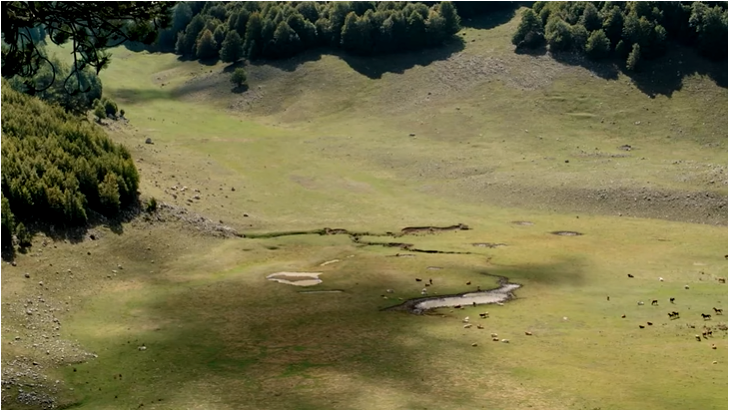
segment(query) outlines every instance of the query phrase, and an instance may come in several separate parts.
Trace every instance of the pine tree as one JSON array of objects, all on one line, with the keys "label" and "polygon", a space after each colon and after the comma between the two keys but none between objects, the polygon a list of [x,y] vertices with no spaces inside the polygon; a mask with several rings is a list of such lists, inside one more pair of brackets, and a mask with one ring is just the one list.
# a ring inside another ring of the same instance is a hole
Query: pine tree
[{"label": "pine tree", "polygon": [[[523,44],[524,46],[531,47],[539,46],[544,40],[544,29],[541,21],[532,9],[526,9],[523,14],[519,25],[516,32],[512,38],[512,44],[517,45]],[[525,41],[530,34],[529,42]]]},{"label": "pine tree", "polygon": [[460,29],[460,18],[458,15],[452,2],[448,1],[442,1],[440,5],[439,11],[441,16],[445,19],[445,29],[447,34],[450,35],[456,34]]},{"label": "pine tree", "polygon": [[243,42],[237,31],[233,30],[228,32],[222,44],[220,52],[220,57],[223,62],[233,63],[243,58]]},{"label": "pine tree", "polygon": [[640,45],[638,43],[634,44],[631,52],[628,56],[626,63],[626,68],[631,71],[637,71],[641,56]]},{"label": "pine tree", "polygon": [[585,50],[588,56],[596,60],[604,58],[609,54],[611,45],[610,46],[610,41],[607,36],[603,30],[596,30],[591,33],[586,43]]},{"label": "pine tree", "polygon": [[201,34],[196,46],[196,55],[198,59],[205,60],[210,59],[215,57],[218,55],[217,48],[213,35],[210,30],[206,29]]},{"label": "pine tree", "polygon": [[237,86],[237,87],[241,87],[245,85],[247,85],[247,76],[246,71],[242,68],[239,68],[235,69],[231,77],[231,82]]},{"label": "pine tree", "polygon": [[244,49],[248,58],[252,60],[258,57],[260,53],[260,48],[262,44],[261,34],[262,28],[262,20],[260,15],[257,11],[251,14],[251,15],[247,23],[244,44]]}]

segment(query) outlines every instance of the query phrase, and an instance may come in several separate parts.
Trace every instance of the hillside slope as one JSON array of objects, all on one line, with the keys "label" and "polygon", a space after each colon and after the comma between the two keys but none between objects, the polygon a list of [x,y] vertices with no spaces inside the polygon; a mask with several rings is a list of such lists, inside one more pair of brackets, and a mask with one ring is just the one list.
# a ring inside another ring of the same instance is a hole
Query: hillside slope
[{"label": "hillside slope", "polygon": [[172,55],[159,56],[165,70],[145,70],[144,92],[120,74],[135,69],[140,57],[124,53],[107,74],[109,92],[127,105],[168,98],[216,107],[247,120],[322,136],[314,145],[335,157],[348,156],[370,171],[386,167],[398,177],[419,182],[423,192],[474,203],[487,202],[500,205],[726,224],[726,71],[683,48],[672,49],[667,56],[646,67],[645,72],[628,78],[610,63],[595,64],[573,55],[516,55],[509,40],[518,19],[500,25],[494,20],[484,19],[470,22],[473,27],[461,31],[466,46],[391,57],[367,59],[310,52],[290,60],[248,66],[250,89],[242,94],[232,93],[228,79],[231,69],[223,64],[207,67],[192,63],[177,63]]}]

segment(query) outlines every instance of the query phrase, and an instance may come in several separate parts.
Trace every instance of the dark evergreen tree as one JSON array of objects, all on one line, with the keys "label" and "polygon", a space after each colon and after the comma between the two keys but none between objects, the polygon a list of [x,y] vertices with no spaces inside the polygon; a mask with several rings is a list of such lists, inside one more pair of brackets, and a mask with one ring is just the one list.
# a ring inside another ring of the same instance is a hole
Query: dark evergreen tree
[{"label": "dark evergreen tree", "polygon": [[631,71],[637,71],[638,67],[641,57],[640,45],[636,43],[633,45],[632,50],[628,56],[626,63],[626,68]]},{"label": "dark evergreen tree", "polygon": [[570,49],[572,46],[572,31],[569,24],[568,24],[560,18],[552,16],[547,24],[545,28],[545,37],[549,46],[551,51],[562,51]]},{"label": "dark evergreen tree", "polygon": [[593,59],[598,60],[604,58],[608,56],[611,48],[610,41],[607,36],[603,30],[596,30],[591,33],[586,43],[585,50],[588,56]]},{"label": "dark evergreen tree", "polygon": [[260,48],[263,43],[261,35],[263,23],[260,14],[257,12],[253,12],[250,17],[247,24],[246,33],[244,41],[244,51],[249,59],[256,59],[260,54],[261,50]]},{"label": "dark evergreen tree", "polygon": [[440,3],[439,13],[445,20],[445,29],[447,34],[450,35],[456,34],[460,29],[460,19],[452,2],[448,1],[444,1]]},{"label": "dark evergreen tree", "polygon": [[204,60],[215,58],[218,54],[217,45],[214,38],[212,33],[206,28],[201,34],[196,46],[196,50],[197,58]]},{"label": "dark evergreen tree", "polygon": [[233,63],[239,60],[244,57],[243,45],[243,41],[235,29],[227,33],[226,37],[222,43],[222,46],[220,52],[220,57],[223,62]]},{"label": "dark evergreen tree", "polygon": [[413,11],[408,18],[407,23],[407,44],[409,49],[418,49],[424,46],[425,42],[425,22],[422,16],[417,11]]},{"label": "dark evergreen tree", "polygon": [[519,25],[516,32],[512,38],[512,44],[519,46],[521,44],[527,47],[537,47],[542,45],[544,41],[544,29],[541,21],[532,9],[526,9],[523,14]]},{"label": "dark evergreen tree", "polygon": [[213,37],[218,48],[219,50],[222,46],[223,42],[227,36],[227,31],[224,25],[220,24],[213,33]]}]

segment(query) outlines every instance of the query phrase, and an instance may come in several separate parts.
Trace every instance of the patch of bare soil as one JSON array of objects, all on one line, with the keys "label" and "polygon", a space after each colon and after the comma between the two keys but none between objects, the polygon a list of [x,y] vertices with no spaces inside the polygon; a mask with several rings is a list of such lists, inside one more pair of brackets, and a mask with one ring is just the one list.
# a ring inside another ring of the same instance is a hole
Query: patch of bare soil
[{"label": "patch of bare soil", "polygon": [[493,248],[501,247],[507,245],[504,243],[492,243],[484,242],[481,242],[477,243],[472,243],[472,246],[476,247]]},{"label": "patch of bare soil", "polygon": [[444,227],[429,226],[419,227],[407,227],[402,229],[399,236],[417,234],[433,234],[437,232],[455,231],[462,230],[471,230],[466,224],[458,223],[460,224]]},{"label": "patch of bare soil", "polygon": [[579,232],[573,231],[554,231],[549,233],[560,236],[580,236],[584,234]]},{"label": "patch of bare soil", "polygon": [[220,223],[215,222],[198,214],[181,207],[175,206],[164,203],[158,206],[157,211],[143,214],[134,222],[139,223],[139,222],[150,223],[180,222],[186,227],[202,234],[223,238],[240,237],[244,236],[238,233],[235,229]]},{"label": "patch of bare soil", "polygon": [[279,272],[268,275],[266,278],[271,281],[298,286],[312,286],[323,282],[319,277],[320,272]]}]

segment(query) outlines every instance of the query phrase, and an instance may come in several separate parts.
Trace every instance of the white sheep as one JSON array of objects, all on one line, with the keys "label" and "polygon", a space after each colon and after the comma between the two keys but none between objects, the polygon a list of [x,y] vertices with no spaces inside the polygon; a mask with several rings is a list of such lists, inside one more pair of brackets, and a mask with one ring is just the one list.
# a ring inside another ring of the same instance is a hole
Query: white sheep
[{"label": "white sheep", "polygon": [[469,323],[470,319],[470,317],[468,316],[464,318],[463,321],[465,323]]},{"label": "white sheep", "polygon": [[139,346],[138,349],[139,351],[143,351],[146,350],[146,346]]},{"label": "white sheep", "polygon": [[467,324],[462,327],[465,329],[467,329],[472,327],[472,324]]},{"label": "white sheep", "polygon": [[492,333],[491,336],[493,338],[497,338],[498,336],[498,334],[496,333]]},{"label": "white sheep", "polygon": [[504,343],[509,343],[509,339],[501,339],[501,342]]},{"label": "white sheep", "polygon": [[640,306],[644,305],[644,302],[643,301],[639,301],[638,304]]},{"label": "white sheep", "polygon": [[689,285],[685,285],[684,287],[687,291],[689,289]]},{"label": "white sheep", "polygon": [[665,280],[661,277],[659,277],[659,281],[663,282]]}]

